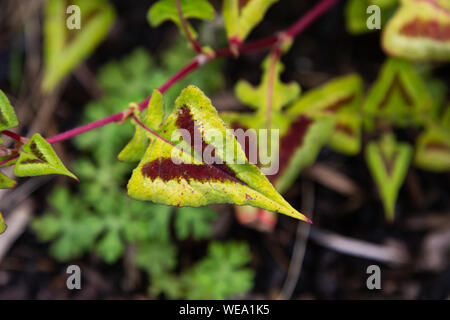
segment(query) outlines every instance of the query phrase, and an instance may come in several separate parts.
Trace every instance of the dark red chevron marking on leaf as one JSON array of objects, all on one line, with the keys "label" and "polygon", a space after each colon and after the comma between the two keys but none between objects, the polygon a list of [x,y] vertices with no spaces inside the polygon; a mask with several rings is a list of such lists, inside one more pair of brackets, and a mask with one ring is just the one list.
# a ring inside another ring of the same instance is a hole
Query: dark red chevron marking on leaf
[{"label": "dark red chevron marking on leaf", "polygon": [[335,130],[338,131],[345,133],[345,134],[350,136],[354,136],[354,132],[352,128],[349,126],[345,124],[341,123],[337,123],[335,127]]},{"label": "dark red chevron marking on leaf", "polygon": [[382,101],[379,105],[379,109],[383,109],[387,104],[395,90],[399,90],[400,93],[403,99],[406,101],[407,105],[411,106],[413,105],[413,101],[412,99],[404,87],[401,82],[398,74],[396,74],[386,94],[386,95]]},{"label": "dark red chevron marking on leaf", "polygon": [[[178,111],[178,116],[176,122],[176,124],[179,128],[187,130],[189,132],[191,139],[191,146],[197,154],[202,156],[204,151],[209,144],[203,140],[203,136],[200,130],[196,124],[193,118],[189,108],[186,106],[182,106]],[[243,184],[246,184],[239,180],[236,176],[233,170],[228,167],[225,162],[222,164],[213,164],[209,165],[216,168],[221,171],[224,171],[226,175],[230,176],[230,179],[237,181]],[[201,137],[201,144],[196,143],[194,137]],[[215,154],[215,149],[212,149],[211,155],[214,156]]]},{"label": "dark red chevron marking on leaf", "polygon": [[331,112],[333,113],[337,111],[354,100],[355,96],[356,95],[351,95],[338,100],[336,102],[329,106],[325,108],[325,111]]},{"label": "dark red chevron marking on leaf", "polygon": [[450,24],[442,24],[435,20],[429,20],[425,21],[418,18],[415,19],[405,24],[400,30],[400,34],[409,37],[419,37],[430,38],[437,41],[446,41],[450,40]]},{"label": "dark red chevron marking on leaf", "polygon": [[[240,144],[245,154],[247,159],[251,158],[250,157],[250,150],[252,150],[251,145],[252,140],[248,137],[246,135],[245,140],[246,141],[238,141]],[[248,129],[247,127],[243,126],[236,122],[234,122],[230,124],[231,129],[236,130],[241,129],[245,131]],[[256,151],[259,152],[258,145],[256,147]],[[241,142],[245,144],[243,146],[241,143]]]},{"label": "dark red chevron marking on leaf", "polygon": [[431,150],[446,151],[450,151],[450,147],[447,145],[443,143],[439,142],[430,142],[426,144],[426,149]]},{"label": "dark red chevron marking on leaf", "polygon": [[289,163],[296,150],[302,146],[304,138],[310,126],[314,120],[304,115],[302,115],[293,123],[292,123],[288,131],[281,139],[280,144],[280,148],[281,152],[279,162],[279,170],[277,174],[269,177],[269,180],[273,182],[278,178]]},{"label": "dark red chevron marking on leaf", "polygon": [[43,161],[47,161],[46,160],[44,156],[39,150],[36,144],[37,143],[32,142],[30,145],[30,148],[33,153],[33,155],[34,155],[38,158]]},{"label": "dark red chevron marking on leaf", "polygon": [[143,176],[149,178],[153,181],[158,177],[164,181],[176,180],[179,181],[182,179],[188,180],[194,180],[200,182],[216,181],[225,182],[227,181],[232,182],[240,182],[239,180],[223,171],[211,165],[181,164],[174,164],[171,159],[158,159],[145,164],[141,169]]}]

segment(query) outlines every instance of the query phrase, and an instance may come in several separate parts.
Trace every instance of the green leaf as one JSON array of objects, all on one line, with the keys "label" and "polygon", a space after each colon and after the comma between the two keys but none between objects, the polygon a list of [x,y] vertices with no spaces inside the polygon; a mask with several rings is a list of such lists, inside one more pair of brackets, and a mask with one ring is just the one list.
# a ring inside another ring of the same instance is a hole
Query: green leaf
[{"label": "green leaf", "polygon": [[2,173],[0,171],[0,189],[7,189],[14,188],[17,184],[17,182],[11,179]]},{"label": "green leaf", "polygon": [[[71,2],[59,0],[49,0],[46,5],[45,12],[44,34],[45,70],[42,86],[44,91],[50,91],[68,74],[92,53],[99,44],[106,36],[115,18],[115,13],[113,7],[105,0],[79,0]],[[66,27],[66,20],[68,17],[66,13],[66,8],[72,4],[79,5],[81,13],[81,28],[70,30]]]},{"label": "green leaf", "polygon": [[402,0],[400,8],[392,19],[388,23],[384,29],[382,39],[382,44],[385,51],[390,55],[412,60],[427,60],[450,61],[450,8],[448,0]]},{"label": "green leaf", "polygon": [[1,212],[0,213],[0,234],[4,233],[7,228],[7,226],[4,222],[4,219]]},{"label": "green leaf", "polygon": [[334,128],[329,145],[336,151],[351,155],[359,153],[361,146],[361,117],[359,113],[362,106],[363,92],[363,85],[362,80],[359,75],[353,74],[341,77],[326,83],[322,86],[305,93],[302,97],[289,107],[285,112],[289,115],[296,116],[302,114],[315,118],[325,115],[332,115],[335,121]]},{"label": "green leaf", "polygon": [[[168,205],[197,207],[217,203],[229,203],[241,205],[246,204],[285,214],[304,221],[308,220],[288,204],[255,165],[249,163],[232,133],[226,130],[225,125],[218,115],[210,100],[197,88],[192,85],[183,90],[176,102],[177,108],[168,117],[158,132],[160,136],[152,141],[138,166],[134,171],[128,185],[128,193],[131,197],[141,200],[147,200]],[[195,135],[202,140],[201,144],[210,150],[214,150],[215,158],[222,160],[222,164],[215,163],[208,164],[198,159],[203,149],[199,150],[195,144]],[[179,129],[186,129],[192,138],[191,144],[187,144],[179,135],[172,135]],[[217,133],[221,135],[219,140],[216,135],[208,136],[212,133]],[[233,145],[226,148],[227,141]],[[180,163],[175,164],[174,159]],[[231,149],[231,153],[226,151]]]},{"label": "green leaf", "polygon": [[163,274],[174,269],[177,264],[177,248],[169,243],[160,241],[147,241],[140,244],[139,243],[136,258],[136,265],[144,270],[154,277],[158,277]]},{"label": "green leaf", "polygon": [[78,197],[71,197],[67,188],[59,187],[51,194],[50,201],[53,210],[40,217],[33,220],[31,226],[38,236],[38,240],[43,241],[51,241],[53,242],[50,248],[50,252],[58,261],[65,261],[79,257],[87,251],[93,248],[96,239],[103,229],[102,220],[95,216]]},{"label": "green leaf", "polygon": [[[240,80],[235,87],[235,92],[238,98],[247,105],[256,110],[256,113],[221,113],[221,116],[227,124],[241,128],[245,128],[260,129],[267,128],[268,118],[268,101],[267,96],[268,92],[270,55],[264,61],[262,66],[264,72],[259,86],[255,87],[246,81]],[[275,67],[275,75],[273,81],[273,94],[272,107],[270,115],[270,121],[272,128],[280,129],[280,135],[283,135],[289,126],[291,118],[284,116],[281,112],[282,107],[296,99],[299,95],[301,90],[299,85],[295,82],[285,83],[281,82],[280,75],[284,68],[283,64],[278,61]]]},{"label": "green leaf", "polygon": [[253,28],[261,22],[266,12],[277,0],[250,0],[246,1],[234,0],[223,0],[223,13],[227,35],[229,42],[239,45],[244,41]]},{"label": "green leaf", "polygon": [[96,253],[101,257],[108,263],[113,263],[123,254],[125,247],[121,238],[118,230],[110,230],[100,239],[96,246]]},{"label": "green leaf", "polygon": [[414,161],[417,166],[424,169],[439,172],[450,171],[450,103],[444,111],[438,122],[430,124],[427,126],[425,131],[420,134],[416,141],[415,156]]},{"label": "green leaf", "polygon": [[[119,154],[117,158],[121,161],[130,162],[137,162],[142,158],[149,143],[151,135],[133,120],[132,121],[136,129],[132,139]],[[164,99],[162,94],[156,89],[155,89],[150,100],[147,108],[144,112],[146,113],[141,120],[144,125],[152,130],[156,130],[162,122],[164,117]],[[136,117],[140,118],[139,113]]]},{"label": "green leaf", "polygon": [[14,110],[10,103],[9,99],[7,97],[3,92],[4,91],[0,90],[0,131],[8,129],[14,127],[18,125],[18,120]]},{"label": "green leaf", "polygon": [[175,216],[175,229],[177,237],[181,240],[185,240],[190,234],[196,240],[207,238],[211,236],[211,223],[217,218],[216,212],[206,207],[204,208],[196,208],[185,207],[177,209]]},{"label": "green leaf", "polygon": [[[176,24],[184,35],[184,32],[177,9],[175,0],[159,0],[148,10],[147,18],[151,26],[156,27],[165,21],[170,20]],[[215,17],[214,7],[206,0],[180,0],[180,4],[183,15],[185,19],[194,18],[205,20],[213,20]],[[193,37],[196,38],[197,34],[190,24],[187,22],[188,29]]]},{"label": "green leaf", "polygon": [[280,156],[279,170],[277,175],[270,177],[276,188],[280,193],[286,192],[290,186],[294,183],[296,179],[302,170],[314,163],[322,147],[329,139],[333,131],[335,121],[331,116],[326,116],[311,118],[305,115],[301,115],[296,121],[292,123],[287,133],[281,138],[280,145],[280,149],[282,153]]},{"label": "green leaf", "polygon": [[378,29],[369,29],[367,26],[367,21],[373,13],[367,13],[367,8],[371,5],[377,5],[381,9],[380,16],[382,29],[386,22],[392,14],[399,0],[347,0],[345,10],[346,26],[347,30],[352,34],[360,34],[372,32],[376,31]]},{"label": "green leaf", "polygon": [[425,84],[419,75],[415,71],[409,62],[397,59],[388,59],[385,63],[377,80],[370,90],[363,108],[365,113],[376,118],[376,122],[380,124],[389,124],[393,123],[401,126],[421,124],[424,118],[424,114],[432,107],[432,100]]},{"label": "green leaf", "polygon": [[251,253],[248,247],[245,243],[238,243],[232,242],[224,244],[213,242],[209,245],[207,256],[195,265],[183,275],[182,279],[186,292],[186,299],[224,299],[243,294],[252,288],[253,284],[254,273],[251,269],[244,266],[250,261]]},{"label": "green leaf", "polygon": [[58,157],[49,143],[39,134],[35,134],[26,145],[23,146],[20,152],[20,156],[17,162],[14,170],[14,174],[19,177],[30,176],[35,176],[51,174],[57,174],[66,175],[75,179],[78,180],[76,176],[66,169],[66,168]]},{"label": "green leaf", "polygon": [[395,205],[398,194],[406,176],[412,157],[412,147],[405,143],[397,143],[393,134],[385,134],[379,142],[370,142],[367,146],[365,152],[366,159],[369,169],[378,188],[383,204],[387,220],[393,221],[395,216]]}]

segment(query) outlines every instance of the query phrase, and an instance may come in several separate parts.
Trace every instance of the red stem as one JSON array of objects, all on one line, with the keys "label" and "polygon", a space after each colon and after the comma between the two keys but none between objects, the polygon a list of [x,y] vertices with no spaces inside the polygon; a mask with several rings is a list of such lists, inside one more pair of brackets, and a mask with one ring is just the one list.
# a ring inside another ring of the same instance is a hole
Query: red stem
[{"label": "red stem", "polygon": [[19,142],[22,142],[22,136],[19,135],[11,131],[7,130],[3,130],[2,132],[1,130],[1,133]]},{"label": "red stem", "polygon": [[[291,38],[295,37],[314,21],[340,0],[322,0],[288,29],[284,34]],[[161,86],[159,90],[163,93],[179,80],[187,74],[193,71],[203,64],[216,58],[234,56],[229,48],[224,48],[216,51],[214,55],[208,56],[201,54]],[[119,121],[123,119],[123,111],[116,114],[59,134],[46,140],[51,144],[65,140],[88,131],[92,130],[110,123]],[[272,36],[243,45],[239,47],[239,53],[242,54],[248,52],[255,51],[267,48],[275,44],[280,40],[280,36]],[[138,105],[141,111],[146,108],[151,97],[151,95]]]},{"label": "red stem", "polygon": [[188,27],[187,22],[183,14],[180,2],[180,0],[175,0],[177,10],[180,21],[183,29],[188,39],[195,51],[199,53],[203,53],[203,51],[201,47],[197,41],[194,38],[190,32]]}]

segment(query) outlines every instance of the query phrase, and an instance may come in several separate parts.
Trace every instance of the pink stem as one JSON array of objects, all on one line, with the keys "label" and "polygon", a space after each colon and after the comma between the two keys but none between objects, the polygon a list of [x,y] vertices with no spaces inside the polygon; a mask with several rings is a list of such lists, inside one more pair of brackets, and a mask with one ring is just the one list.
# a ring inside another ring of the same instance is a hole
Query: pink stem
[{"label": "pink stem", "polygon": [[1,130],[1,133],[19,142],[22,142],[22,136],[19,135],[11,131],[7,130],[3,130],[2,132]]},{"label": "pink stem", "polygon": [[[295,37],[314,21],[340,0],[323,0],[315,5],[307,14],[302,17],[284,33],[289,37]],[[193,71],[203,64],[216,58],[233,56],[233,54],[229,47],[224,49],[217,50],[213,56],[207,57],[205,61],[201,63],[199,57],[205,57],[205,55],[200,55],[181,70],[160,87],[159,90],[163,93],[179,80],[189,73]],[[123,112],[121,112],[108,117],[59,134],[46,140],[51,144],[65,140],[88,131],[92,130],[110,123],[119,121],[123,119]],[[279,41],[280,37],[278,36],[272,36],[246,44],[239,47],[239,53],[241,54],[264,49],[270,47]],[[146,108],[151,97],[151,95],[138,105],[141,111]]]}]

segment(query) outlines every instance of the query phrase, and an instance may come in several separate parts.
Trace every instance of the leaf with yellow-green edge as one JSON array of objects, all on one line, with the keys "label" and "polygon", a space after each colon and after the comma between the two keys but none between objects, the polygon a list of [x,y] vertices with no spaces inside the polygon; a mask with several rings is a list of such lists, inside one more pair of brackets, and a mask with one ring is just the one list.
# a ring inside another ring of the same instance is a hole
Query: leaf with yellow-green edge
[{"label": "leaf with yellow-green edge", "polygon": [[427,60],[450,61],[450,2],[447,0],[402,0],[400,9],[396,13],[394,17],[389,21],[383,31],[382,40],[382,46],[387,53],[394,56],[412,60]]},{"label": "leaf with yellow-green edge", "polygon": [[393,222],[395,215],[395,205],[399,191],[403,183],[412,159],[413,150],[409,144],[396,142],[395,138],[393,134],[384,134],[379,142],[370,142],[367,146],[365,152],[366,161],[372,176],[376,184],[383,203],[386,219]]},{"label": "leaf with yellow-green edge", "polygon": [[20,156],[16,163],[14,170],[14,174],[19,177],[30,176],[35,176],[53,174],[57,174],[66,175],[75,179],[78,180],[77,177],[66,168],[58,157],[56,153],[48,142],[39,134],[34,134],[31,138],[28,143],[24,145],[20,151]]},{"label": "leaf with yellow-green edge", "polygon": [[7,189],[14,188],[17,184],[17,182],[11,179],[2,173],[0,171],[0,189]]},{"label": "leaf with yellow-green edge", "polygon": [[[158,131],[138,166],[134,171],[128,185],[128,193],[131,197],[141,200],[150,200],[157,203],[178,206],[190,206],[197,207],[215,203],[227,203],[241,205],[250,205],[285,214],[301,220],[309,220],[289,205],[256,166],[248,162],[244,152],[240,147],[232,132],[228,130],[208,98],[196,86],[187,86],[176,100],[176,108],[167,118]],[[214,161],[209,161],[206,154],[214,157]],[[184,129],[185,136],[181,136],[179,129]],[[192,139],[186,139],[186,132]]]},{"label": "leaf with yellow-green edge", "polygon": [[[88,57],[106,36],[115,19],[115,13],[113,8],[107,0],[76,0],[72,1],[60,0],[50,0],[46,2],[45,12],[44,35],[45,71],[42,85],[43,91],[50,91],[68,74],[79,65],[82,61]],[[76,5],[80,8],[81,14],[81,18],[80,29],[69,30],[66,25],[66,21],[69,17],[66,12],[67,8],[71,5]]]},{"label": "leaf with yellow-green edge", "polygon": [[[390,58],[385,62],[377,79],[368,93],[366,100],[363,107],[363,111],[369,116],[376,119],[377,123],[383,124],[386,123],[390,124],[393,123],[399,126],[416,125],[421,124],[424,118],[423,114],[430,110],[432,104],[432,100],[425,84],[421,77],[417,74],[410,63],[401,59]],[[372,124],[366,123],[370,126]]]},{"label": "leaf with yellow-green edge", "polygon": [[296,116],[304,114],[314,118],[320,117],[324,115],[332,115],[335,120],[334,129],[328,144],[336,151],[347,154],[355,154],[359,153],[361,146],[361,119],[360,112],[363,101],[363,85],[362,80],[359,75],[353,74],[349,74],[332,80],[319,87],[307,92],[287,109],[286,113],[291,116]]},{"label": "leaf with yellow-green edge", "polygon": [[253,28],[261,22],[266,12],[277,0],[249,0],[245,1],[239,0],[223,0],[223,15],[228,39],[231,44],[240,45],[246,38]]},{"label": "leaf with yellow-green edge", "polygon": [[[221,113],[221,116],[227,124],[234,126],[247,128],[260,129],[267,128],[268,104],[267,93],[268,95],[269,74],[268,70],[271,56],[267,56],[262,65],[263,69],[263,75],[260,84],[256,87],[244,80],[240,80],[235,87],[235,93],[239,99],[251,108],[256,109],[256,113]],[[284,116],[281,112],[282,107],[295,100],[299,95],[301,90],[299,85],[295,82],[283,83],[279,77],[284,68],[283,64],[278,61],[275,67],[275,75],[273,81],[273,96],[270,117],[271,128],[280,129],[280,136],[289,128],[290,119]]]},{"label": "leaf with yellow-green edge", "polygon": [[4,223],[4,219],[1,212],[0,213],[0,234],[4,233],[7,228],[6,224]]},{"label": "leaf with yellow-green edge", "polygon": [[14,127],[18,125],[18,120],[14,110],[9,100],[2,90],[0,90],[0,131],[8,129]]},{"label": "leaf with yellow-green edge", "polygon": [[[133,120],[131,120],[136,128],[134,136],[131,140],[118,155],[118,160],[126,162],[136,162],[140,160],[144,154],[151,138],[150,134]],[[152,130],[156,130],[162,122],[164,118],[164,99],[162,94],[156,89],[153,92],[147,108],[143,113],[144,115],[141,120],[144,125]],[[140,118],[139,110],[135,110],[135,115]]]},{"label": "leaf with yellow-green edge", "polygon": [[[172,21],[176,24],[183,34],[185,33],[180,20],[175,0],[160,0],[152,5],[147,14],[147,19],[152,27],[156,27],[168,20]],[[213,20],[215,17],[214,7],[206,0],[180,0],[180,4],[181,10],[185,19],[194,18],[205,20]],[[192,26],[187,21],[187,27],[191,35],[196,39],[197,34]]]},{"label": "leaf with yellow-green edge", "polygon": [[415,165],[421,168],[432,171],[441,172],[450,171],[450,103],[446,108],[442,115],[439,122],[437,120],[427,126],[424,132],[420,134],[416,141],[415,155],[414,159]]},{"label": "leaf with yellow-green edge", "polygon": [[398,0],[348,0],[346,3],[345,9],[346,27],[348,31],[353,34],[360,34],[372,32],[379,30],[377,29],[369,29],[367,25],[367,21],[373,13],[372,11],[366,12],[370,5],[377,5],[380,9],[381,28],[392,15],[396,7]]}]

